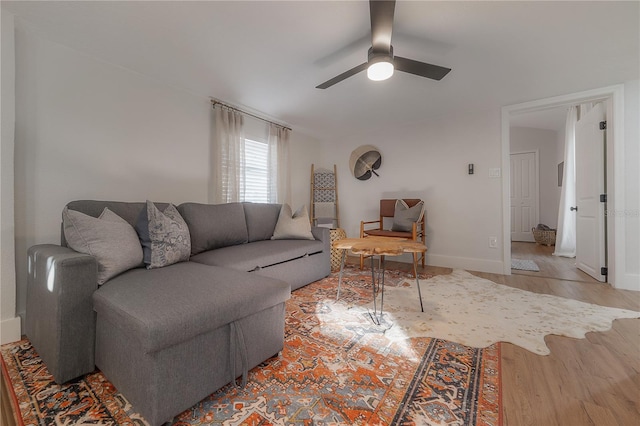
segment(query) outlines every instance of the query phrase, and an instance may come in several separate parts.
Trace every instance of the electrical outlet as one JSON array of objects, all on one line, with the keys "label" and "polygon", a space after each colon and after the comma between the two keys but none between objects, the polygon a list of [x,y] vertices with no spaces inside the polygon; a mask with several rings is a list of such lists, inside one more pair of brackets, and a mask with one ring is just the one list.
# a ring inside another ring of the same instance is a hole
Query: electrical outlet
[{"label": "electrical outlet", "polygon": [[497,248],[497,237],[493,236],[489,237],[489,248]]}]

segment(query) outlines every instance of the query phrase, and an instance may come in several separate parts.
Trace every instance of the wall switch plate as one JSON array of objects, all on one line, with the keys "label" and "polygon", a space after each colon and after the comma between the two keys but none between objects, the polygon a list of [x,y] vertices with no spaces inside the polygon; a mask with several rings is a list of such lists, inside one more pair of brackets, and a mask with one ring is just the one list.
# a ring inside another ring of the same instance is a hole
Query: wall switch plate
[{"label": "wall switch plate", "polygon": [[489,248],[497,248],[497,237],[493,236],[489,237]]},{"label": "wall switch plate", "polygon": [[489,171],[489,177],[492,178],[500,178],[501,176],[501,169],[499,168],[490,168]]}]

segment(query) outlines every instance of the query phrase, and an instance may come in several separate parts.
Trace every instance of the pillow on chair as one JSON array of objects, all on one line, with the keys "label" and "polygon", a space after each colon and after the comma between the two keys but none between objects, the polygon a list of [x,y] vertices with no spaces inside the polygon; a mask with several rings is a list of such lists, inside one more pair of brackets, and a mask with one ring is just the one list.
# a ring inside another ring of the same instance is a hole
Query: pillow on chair
[{"label": "pillow on chair", "polygon": [[398,199],[396,202],[393,220],[392,231],[401,232],[411,232],[412,230],[413,223],[421,221],[424,213],[424,201],[419,201],[415,206],[410,207],[402,200]]}]

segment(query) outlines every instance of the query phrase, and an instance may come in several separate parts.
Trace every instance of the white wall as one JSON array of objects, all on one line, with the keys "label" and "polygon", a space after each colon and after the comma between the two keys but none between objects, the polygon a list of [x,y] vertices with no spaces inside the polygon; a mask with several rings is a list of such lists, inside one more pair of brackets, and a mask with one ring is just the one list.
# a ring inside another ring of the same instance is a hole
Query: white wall
[{"label": "white wall", "polygon": [[1,15],[1,112],[1,131],[0,164],[1,183],[0,188],[0,254],[0,344],[19,340],[21,335],[20,320],[16,316],[15,304],[16,300],[15,253],[14,237],[15,233],[14,218],[14,161],[15,101],[15,59],[14,36],[14,16],[3,11]]},{"label": "white wall", "polygon": [[537,151],[539,156],[538,160],[539,164],[539,222],[547,225],[554,229],[557,228],[558,212],[560,197],[560,188],[558,185],[557,172],[558,168],[557,155],[557,144],[558,132],[551,130],[533,128],[517,127],[510,128],[510,141],[511,153]]},{"label": "white wall", "polygon": [[[352,136],[347,140],[325,141],[325,163],[338,165],[341,222],[349,237],[358,237],[360,220],[377,220],[380,198],[420,198],[425,200],[427,236],[427,264],[502,273],[501,249],[488,248],[488,238],[492,236],[501,237],[501,179],[488,177],[488,168],[500,168],[500,108],[494,108],[433,118],[411,123],[400,123],[392,128],[377,128],[373,120],[369,134]],[[363,182],[352,177],[348,165],[350,153],[357,147],[364,144],[371,144],[381,150],[382,164],[378,171],[380,175]],[[475,174],[467,175],[468,163],[475,163]]]},{"label": "white wall", "polygon": [[[310,200],[310,176],[311,166],[313,163],[317,167],[322,167],[332,169],[333,163],[323,164],[323,152],[321,143],[316,139],[307,135],[295,132],[295,130],[291,133],[290,148],[290,152],[292,184],[292,208],[294,212],[305,203],[309,212],[311,211]],[[345,176],[340,176],[340,172],[338,172],[338,183],[340,187]],[[343,196],[342,188],[338,187],[339,196]]]},{"label": "white wall", "polygon": [[[186,201],[207,202],[209,171],[209,145],[212,122],[212,111],[207,94],[197,96],[150,78],[104,62],[43,38],[22,21],[16,19],[16,120],[15,184],[17,292],[17,312],[24,315],[26,299],[26,250],[30,245],[44,243],[59,243],[61,210],[68,201],[79,199],[93,199],[131,201],[168,201],[178,204]],[[302,203],[308,195],[308,169],[314,140],[295,134],[295,128],[292,137],[292,160],[295,164],[293,184],[294,201]],[[296,175],[303,167],[307,171],[302,175]]]},{"label": "white wall", "polygon": [[[351,136],[347,140],[325,141],[324,159],[327,164],[338,163],[338,174],[346,177],[341,180],[340,190],[350,196],[341,198],[341,221],[349,237],[358,236],[360,219],[377,219],[379,198],[414,197],[425,199],[427,215],[427,262],[432,265],[447,266],[501,273],[503,248],[488,249],[488,236],[497,236],[499,242],[503,241],[501,180],[488,178],[488,169],[501,167],[500,105],[495,104],[475,112],[462,112],[447,116],[428,118],[418,123],[400,123],[390,129],[378,128],[373,119],[369,134]],[[624,188],[625,208],[623,212],[616,212],[618,223],[623,222],[625,251],[616,255],[625,258],[625,267],[617,275],[615,287],[640,290],[639,258],[640,254],[640,180],[637,166],[640,162],[638,105],[640,96],[638,81],[625,82],[625,169],[624,180],[617,183]],[[383,157],[380,178],[373,177],[364,183],[352,177],[348,169],[348,161],[351,151],[361,144],[372,144],[381,150]],[[466,175],[467,163],[475,163],[476,175]],[[557,172],[555,168],[552,175],[557,186]],[[562,141],[563,135],[556,135],[556,140]],[[552,154],[557,159],[558,151]]]}]

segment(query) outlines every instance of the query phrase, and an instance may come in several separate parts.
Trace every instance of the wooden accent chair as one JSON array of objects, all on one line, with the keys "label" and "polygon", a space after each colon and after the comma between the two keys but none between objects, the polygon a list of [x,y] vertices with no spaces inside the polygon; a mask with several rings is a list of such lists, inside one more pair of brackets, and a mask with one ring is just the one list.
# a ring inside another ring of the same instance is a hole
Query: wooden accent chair
[{"label": "wooden accent chair", "polygon": [[[411,232],[403,232],[388,230],[384,230],[384,219],[387,218],[393,219],[395,211],[396,199],[382,199],[380,202],[380,215],[379,220],[371,221],[361,221],[360,230],[360,238],[365,238],[371,236],[377,236],[401,238],[419,242],[425,244],[425,220],[424,213],[419,221],[413,223]],[[414,259],[416,263],[420,260],[423,267],[425,266],[425,253],[413,253]],[[421,201],[420,199],[402,199],[409,207],[413,207]],[[363,269],[364,263],[365,255],[360,255],[360,268]],[[378,224],[378,226],[373,228],[368,227],[373,224]]]}]

